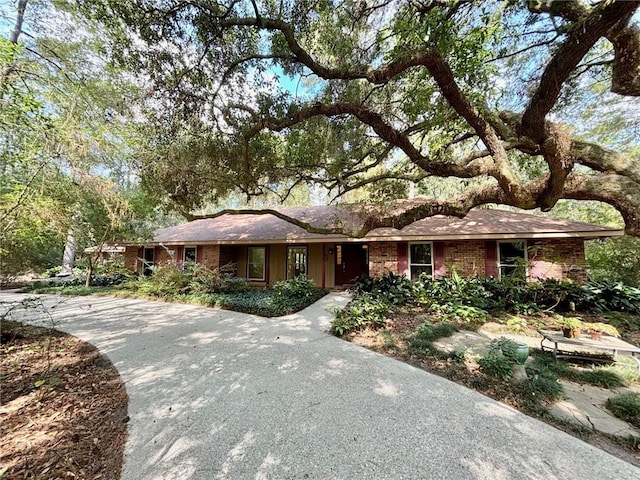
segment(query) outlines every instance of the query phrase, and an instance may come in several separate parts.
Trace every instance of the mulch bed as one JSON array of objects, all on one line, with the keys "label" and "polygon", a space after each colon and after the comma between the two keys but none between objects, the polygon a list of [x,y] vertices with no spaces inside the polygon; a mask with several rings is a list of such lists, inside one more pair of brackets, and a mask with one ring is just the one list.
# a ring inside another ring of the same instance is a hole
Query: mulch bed
[{"label": "mulch bed", "polygon": [[120,478],[129,417],[127,413],[128,398],[122,381],[116,369],[107,358],[99,353],[95,347],[74,337],[52,329],[28,326],[3,320],[0,325],[2,343],[0,347],[0,435],[2,439],[2,449],[0,453],[0,479],[73,479],[110,480]]}]

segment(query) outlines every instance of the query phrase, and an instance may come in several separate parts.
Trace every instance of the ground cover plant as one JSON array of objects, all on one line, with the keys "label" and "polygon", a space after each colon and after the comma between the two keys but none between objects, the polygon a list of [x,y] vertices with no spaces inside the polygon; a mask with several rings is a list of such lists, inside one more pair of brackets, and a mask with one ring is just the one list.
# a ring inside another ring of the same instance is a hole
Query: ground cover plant
[{"label": "ground cover plant", "polygon": [[618,417],[630,423],[639,428],[640,428],[640,393],[635,393],[626,393],[620,394],[608,399],[606,406],[610,410]]},{"label": "ground cover plant", "polygon": [[0,387],[2,391],[0,433],[2,437],[2,448],[0,452],[0,479],[42,478],[72,478],[97,479],[118,478],[121,470],[126,437],[127,407],[128,400],[124,385],[115,367],[91,345],[71,336],[49,328],[27,326],[1,318],[0,325],[2,341],[0,347]]},{"label": "ground cover plant", "polygon": [[518,278],[507,278],[501,281],[493,278],[480,277],[466,278],[459,275],[454,270],[449,277],[435,279],[429,276],[422,276],[418,281],[412,281],[403,276],[389,273],[379,278],[360,277],[353,288],[355,299],[347,308],[351,313],[339,313],[334,332],[340,335],[374,325],[379,327],[384,326],[384,311],[406,305],[415,305],[429,313],[468,323],[484,323],[490,314],[494,316],[502,314],[525,315],[555,312],[563,313],[579,311],[588,314],[601,314],[609,312],[617,312],[640,315],[640,289],[617,282],[590,282],[585,285],[580,285],[568,280],[562,281],[551,279],[535,282],[528,282]]},{"label": "ground cover plant", "polygon": [[611,389],[629,386],[640,387],[640,376],[633,362],[622,366],[597,358],[579,363],[556,361],[552,354],[530,348],[530,357],[525,366],[527,379],[517,382],[512,378],[516,361],[512,353],[513,342],[504,338],[494,341],[485,352],[447,347],[447,338],[460,330],[487,331],[495,336],[506,335],[536,336],[538,329],[560,330],[563,325],[579,325],[585,329],[598,327],[612,332],[615,327],[623,340],[640,346],[640,316],[634,290],[604,282],[582,286],[568,282],[550,281],[528,284],[521,281],[500,282],[493,279],[466,279],[456,275],[436,280],[425,277],[416,282],[391,274],[379,279],[365,279],[355,284],[353,301],[337,314],[332,326],[334,334],[462,384],[557,426],[639,465],[638,449],[640,438],[627,439],[613,438],[559,421],[549,414],[549,406],[565,396],[561,382],[568,381]]},{"label": "ground cover plant", "polygon": [[97,275],[92,287],[86,287],[83,278],[77,278],[66,281],[57,281],[35,282],[24,289],[33,293],[44,293],[70,295],[108,294],[126,297],[136,297],[195,304],[220,308],[268,317],[282,316],[301,310],[326,295],[327,290],[316,287],[312,280],[303,275],[277,283],[270,288],[251,287],[246,280],[233,275],[231,267],[212,269],[197,264],[186,268],[170,265],[156,267],[151,276],[125,276],[119,272],[112,277],[105,275]]}]

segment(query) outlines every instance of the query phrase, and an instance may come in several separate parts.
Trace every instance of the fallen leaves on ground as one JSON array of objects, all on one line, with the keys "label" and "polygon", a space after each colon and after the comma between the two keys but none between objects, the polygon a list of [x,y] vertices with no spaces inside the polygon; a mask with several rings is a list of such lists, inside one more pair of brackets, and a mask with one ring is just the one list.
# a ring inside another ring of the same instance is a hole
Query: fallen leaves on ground
[{"label": "fallen leaves on ground", "polygon": [[29,479],[33,478],[111,480],[120,478],[128,422],[127,409],[128,400],[124,385],[115,367],[91,345],[75,337],[50,329],[23,325],[13,321],[1,321],[0,370],[1,374],[0,431],[3,446],[0,455],[0,477],[8,479]]}]

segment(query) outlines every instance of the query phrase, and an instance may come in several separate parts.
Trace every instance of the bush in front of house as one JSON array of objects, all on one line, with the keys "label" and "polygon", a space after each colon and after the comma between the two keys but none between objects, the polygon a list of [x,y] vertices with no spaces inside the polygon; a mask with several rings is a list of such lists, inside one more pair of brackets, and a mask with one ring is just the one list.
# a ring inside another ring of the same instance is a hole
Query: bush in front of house
[{"label": "bush in front of house", "polygon": [[418,307],[452,322],[475,323],[484,323],[489,314],[509,313],[519,315],[528,315],[544,311],[566,312],[576,310],[593,313],[613,311],[635,314],[640,313],[640,289],[615,282],[590,282],[583,286],[568,280],[561,281],[550,279],[539,282],[528,282],[521,278],[507,278],[500,280],[489,277],[464,277],[453,271],[449,277],[437,278],[422,274],[417,281],[412,281],[403,276],[388,273],[379,278],[359,278],[352,290],[355,294],[351,303],[338,312],[331,331],[338,336],[369,327],[380,328],[396,308],[405,305]]},{"label": "bush in front of house", "polygon": [[76,277],[65,279],[56,279],[33,282],[22,287],[22,291],[37,293],[43,293],[66,294],[73,295],[94,293],[96,287],[114,287],[122,285],[130,281],[133,276],[131,272],[125,271],[102,272],[99,271],[91,276],[91,287],[85,287],[86,277],[81,275]]},{"label": "bush in front of house", "polygon": [[391,272],[387,272],[383,276],[375,278],[367,277],[358,277],[352,290],[357,295],[364,294],[368,294],[373,298],[379,298],[393,305],[401,305],[406,303],[415,298],[415,288],[416,284],[403,275],[397,275]]},{"label": "bush in front of house", "polygon": [[273,287],[273,292],[271,301],[273,310],[275,314],[269,316],[281,316],[299,311],[315,302],[327,294],[327,290],[316,287],[313,281],[305,275],[300,275],[294,278],[285,281],[277,282]]},{"label": "bush in front of house", "polygon": [[231,293],[214,294],[212,304],[221,308],[268,317],[287,315],[302,310],[327,294],[327,290],[316,287],[312,280],[303,275],[291,279],[276,283],[272,289],[254,289]]},{"label": "bush in front of house", "polygon": [[331,325],[331,332],[337,336],[343,336],[351,332],[361,330],[368,327],[375,328],[379,328],[384,325],[388,317],[393,311],[392,306],[386,298],[375,295],[371,293],[362,293],[355,296],[353,300],[346,306],[342,309],[335,312],[335,317]]},{"label": "bush in front of house", "polygon": [[419,296],[415,300],[420,304],[457,305],[471,306],[485,310],[521,314],[530,314],[545,310],[564,312],[576,309],[582,311],[593,313],[601,313],[609,311],[618,311],[632,313],[640,313],[640,289],[617,282],[590,282],[584,285],[577,284],[569,280],[548,279],[538,282],[529,282],[516,278],[509,278],[498,280],[493,278],[477,277],[468,278],[452,275],[451,277],[439,278],[424,277],[419,280],[420,287],[415,289]]},{"label": "bush in front of house", "polygon": [[228,265],[212,269],[200,264],[196,264],[187,269],[191,276],[189,287],[190,292],[194,294],[227,293],[243,292],[249,290],[249,286],[246,279],[237,277],[233,274],[234,270],[233,265]]}]

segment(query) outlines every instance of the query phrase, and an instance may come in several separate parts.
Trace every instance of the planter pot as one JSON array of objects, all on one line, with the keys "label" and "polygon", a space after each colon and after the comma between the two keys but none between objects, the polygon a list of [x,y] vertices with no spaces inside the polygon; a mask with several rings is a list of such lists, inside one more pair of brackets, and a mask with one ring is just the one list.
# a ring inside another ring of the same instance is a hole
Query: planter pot
[{"label": "planter pot", "polygon": [[563,336],[566,338],[579,338],[580,336],[581,331],[578,327],[578,329],[572,329],[568,327],[562,327]]},{"label": "planter pot", "polygon": [[524,365],[529,355],[529,348],[527,344],[522,343],[518,343],[515,350],[517,364]]},{"label": "planter pot", "polygon": [[599,341],[602,340],[602,332],[590,331],[589,334],[591,339]]}]

